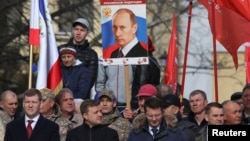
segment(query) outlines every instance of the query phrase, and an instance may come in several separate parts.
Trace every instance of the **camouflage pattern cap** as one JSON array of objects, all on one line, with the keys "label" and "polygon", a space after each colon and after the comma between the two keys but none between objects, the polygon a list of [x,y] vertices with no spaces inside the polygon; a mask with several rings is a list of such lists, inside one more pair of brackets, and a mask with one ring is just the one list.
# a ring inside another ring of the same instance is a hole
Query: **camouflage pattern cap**
[{"label": "camouflage pattern cap", "polygon": [[44,88],[39,90],[40,91],[42,95],[42,99],[44,100],[48,98],[55,99],[55,94],[52,90],[47,88]]}]

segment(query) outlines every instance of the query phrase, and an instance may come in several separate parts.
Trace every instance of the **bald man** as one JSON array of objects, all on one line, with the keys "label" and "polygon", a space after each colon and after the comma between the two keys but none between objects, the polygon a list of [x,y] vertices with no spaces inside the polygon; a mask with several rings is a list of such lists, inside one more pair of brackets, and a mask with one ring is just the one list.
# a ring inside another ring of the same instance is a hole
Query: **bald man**
[{"label": "bald man", "polygon": [[9,122],[13,120],[15,115],[17,111],[18,105],[18,98],[16,94],[12,91],[11,90],[7,90],[2,93],[1,92],[0,99],[0,119],[3,124],[3,128],[4,128],[3,130],[5,131],[6,126]]},{"label": "bald man", "polygon": [[234,101],[229,100],[227,101],[226,101],[222,103],[223,107],[224,115],[224,124],[227,125],[237,125],[241,124],[242,114],[242,109],[240,105]]}]

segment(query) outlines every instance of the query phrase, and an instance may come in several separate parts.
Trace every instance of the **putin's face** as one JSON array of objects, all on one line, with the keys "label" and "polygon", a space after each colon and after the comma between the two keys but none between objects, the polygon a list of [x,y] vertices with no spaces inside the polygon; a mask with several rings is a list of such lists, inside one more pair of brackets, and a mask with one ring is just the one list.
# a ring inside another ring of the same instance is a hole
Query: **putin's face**
[{"label": "putin's face", "polygon": [[136,23],[132,23],[131,19],[129,14],[125,12],[120,12],[115,15],[114,15],[112,23],[112,30],[115,37],[116,42],[122,47],[126,46],[127,44],[133,40],[136,35],[135,36],[137,29],[137,25]]}]

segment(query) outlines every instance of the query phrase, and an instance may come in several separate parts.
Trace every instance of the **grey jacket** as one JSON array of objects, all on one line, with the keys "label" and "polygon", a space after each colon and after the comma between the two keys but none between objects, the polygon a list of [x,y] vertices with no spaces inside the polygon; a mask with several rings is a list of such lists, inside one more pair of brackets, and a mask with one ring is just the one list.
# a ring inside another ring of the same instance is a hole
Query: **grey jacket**
[{"label": "grey jacket", "polygon": [[[100,58],[99,61],[98,71],[98,75],[95,87],[96,91],[98,92],[105,88],[113,91],[119,103],[126,103],[126,99],[125,74],[125,68],[124,66],[114,65],[105,66],[104,67],[102,58]],[[130,76],[129,80],[131,85],[130,86],[130,91],[132,87],[133,78],[133,75],[128,75]],[[129,74],[133,74],[132,68],[133,67],[129,66]]]}]

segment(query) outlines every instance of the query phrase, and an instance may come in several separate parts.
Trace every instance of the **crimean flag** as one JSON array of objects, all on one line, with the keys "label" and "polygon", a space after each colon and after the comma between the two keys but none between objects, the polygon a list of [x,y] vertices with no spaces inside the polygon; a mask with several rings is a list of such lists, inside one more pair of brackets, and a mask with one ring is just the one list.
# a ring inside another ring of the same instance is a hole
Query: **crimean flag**
[{"label": "crimean flag", "polygon": [[[244,10],[242,13],[242,10],[247,9],[245,12],[249,11],[249,7],[247,8],[241,4],[240,5],[239,1],[233,0],[216,0],[215,2],[210,0],[197,0],[206,7],[208,11],[208,18],[210,25],[211,29],[215,29],[215,33],[212,33],[215,37],[225,48],[231,55],[233,59],[236,70],[238,67],[238,60],[237,51],[240,46],[249,41],[250,41],[250,30],[248,30],[250,26],[250,21],[248,20],[249,14],[248,17],[243,17]],[[227,2],[231,1],[231,3],[230,4]]]},{"label": "crimean flag", "polygon": [[246,78],[246,83],[249,84],[250,82],[250,44],[248,44],[247,46],[246,44],[245,51],[245,64]]},{"label": "crimean flag", "polygon": [[[31,0],[31,8],[35,8],[31,10],[31,15],[33,11],[34,12],[36,16],[31,16],[30,23],[35,23],[34,28],[36,31],[40,31],[40,35],[35,32],[35,34],[30,34],[30,44],[35,43],[40,46],[40,49],[38,63],[38,73],[36,83],[36,87],[37,89],[48,88],[56,92],[62,88],[62,75],[60,66],[60,62],[59,55],[56,43],[55,35],[53,30],[51,17],[50,14],[48,7],[48,1],[46,0]],[[31,24],[31,28],[33,28],[32,25]],[[31,41],[31,38],[35,38],[33,39]]]},{"label": "crimean flag", "polygon": [[177,39],[176,22],[176,17],[177,16],[173,15],[172,22],[172,30],[171,34],[170,41],[168,48],[168,54],[166,60],[165,78],[165,84],[170,86],[175,94],[177,89],[178,71],[178,56]]}]

